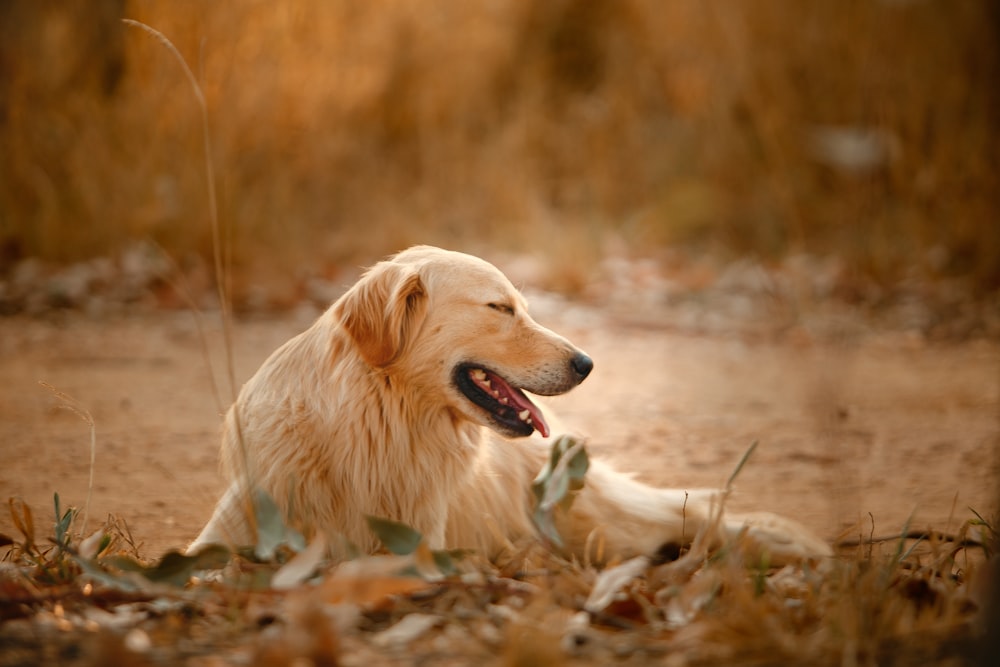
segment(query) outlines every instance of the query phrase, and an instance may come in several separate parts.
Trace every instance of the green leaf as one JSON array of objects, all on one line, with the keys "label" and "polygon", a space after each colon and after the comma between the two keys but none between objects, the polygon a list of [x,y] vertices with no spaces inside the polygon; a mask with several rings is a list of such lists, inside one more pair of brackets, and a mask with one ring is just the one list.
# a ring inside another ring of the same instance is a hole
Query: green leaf
[{"label": "green leaf", "polygon": [[154,567],[142,570],[141,574],[151,581],[183,587],[196,571],[218,569],[224,567],[229,561],[230,553],[228,549],[221,545],[208,545],[196,553],[189,556],[176,551],[171,551],[164,555]]},{"label": "green leaf", "polygon": [[54,505],[56,522],[54,526],[55,536],[54,541],[58,548],[59,555],[68,548],[71,537],[70,534],[70,529],[76,510],[71,507],[61,514],[60,498],[57,492],[54,495]]},{"label": "green leaf", "polygon": [[733,483],[757,447],[759,442],[758,440],[754,440],[744,454],[726,483],[725,489],[728,491],[732,489]]},{"label": "green leaf", "polygon": [[564,544],[555,526],[555,512],[557,508],[569,509],[575,496],[572,492],[580,490],[584,485],[585,475],[589,467],[589,459],[583,443],[570,436],[562,436],[553,443],[549,459],[531,486],[536,499],[536,506],[532,518],[540,533],[560,549]]},{"label": "green leaf", "polygon": [[[127,575],[109,572],[104,569],[95,561],[74,557],[84,574],[92,580],[109,587],[120,591],[133,592],[141,589],[141,582]],[[139,564],[124,556],[116,557],[107,560],[112,561],[117,559],[130,560],[134,566],[131,570],[124,568],[118,568],[127,571],[133,571],[137,568],[142,568]]]},{"label": "green leaf", "polygon": [[567,470],[571,481],[571,489],[578,490],[583,487],[584,479],[586,473],[589,469],[589,458],[585,449],[581,447],[573,456],[569,461]]},{"label": "green leaf", "polygon": [[306,545],[304,537],[297,531],[286,525],[281,511],[271,496],[261,489],[256,489],[253,496],[253,502],[257,531],[257,540],[254,549],[254,557],[261,561],[268,561],[273,559],[280,545],[287,544],[294,552],[302,551]]},{"label": "green leaf", "polygon": [[390,553],[398,555],[408,555],[414,552],[423,539],[421,534],[412,528],[404,524],[380,517],[365,516],[370,528]]},{"label": "green leaf", "polygon": [[468,556],[471,552],[463,549],[455,549],[451,550],[432,551],[434,563],[443,576],[453,576],[459,572],[456,562],[461,560]]},{"label": "green leaf", "polygon": [[151,583],[164,584],[171,586],[184,586],[196,572],[203,570],[218,570],[227,564],[232,554],[227,548],[219,544],[209,544],[196,553],[187,555],[174,551],[169,551],[154,565],[144,565],[130,556],[118,555],[97,560],[75,557],[76,561],[87,576],[107,586],[124,591],[143,590],[143,579]]},{"label": "green leaf", "polygon": [[583,443],[570,436],[562,436],[553,443],[549,461],[533,482],[533,489],[538,500],[546,505],[546,509],[560,503],[572,501],[572,496],[567,495],[568,491],[577,491],[583,487],[585,475],[589,467],[589,459]]},{"label": "green leaf", "polygon": [[231,553],[225,546],[213,544],[204,547],[194,554],[186,555],[176,551],[169,551],[155,565],[147,566],[128,556],[118,555],[103,559],[99,562],[82,559],[76,559],[86,573],[102,583],[124,590],[136,590],[135,580],[127,575],[116,574],[101,568],[101,564],[126,573],[137,573],[150,582],[165,584],[180,587],[184,586],[195,572],[223,568],[229,561]]},{"label": "green leaf", "polygon": [[537,508],[531,517],[538,531],[553,544],[560,549],[565,546],[559,534],[554,522],[554,516],[551,511],[547,512]]}]

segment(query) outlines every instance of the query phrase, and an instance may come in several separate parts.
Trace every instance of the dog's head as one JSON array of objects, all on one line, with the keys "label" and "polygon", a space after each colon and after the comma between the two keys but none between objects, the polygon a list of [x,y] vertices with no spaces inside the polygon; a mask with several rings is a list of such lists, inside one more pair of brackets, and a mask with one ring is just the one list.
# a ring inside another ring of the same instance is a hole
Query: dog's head
[{"label": "dog's head", "polygon": [[435,402],[470,421],[481,423],[509,436],[528,436],[535,430],[547,437],[548,428],[541,411],[523,392],[552,396],[568,391],[586,378],[594,365],[590,358],[563,338],[537,324],[528,314],[525,300],[504,275],[490,263],[469,255],[418,245],[371,268],[334,306],[334,312],[369,366],[384,370],[391,381],[405,383],[408,392],[419,393],[421,400]]}]

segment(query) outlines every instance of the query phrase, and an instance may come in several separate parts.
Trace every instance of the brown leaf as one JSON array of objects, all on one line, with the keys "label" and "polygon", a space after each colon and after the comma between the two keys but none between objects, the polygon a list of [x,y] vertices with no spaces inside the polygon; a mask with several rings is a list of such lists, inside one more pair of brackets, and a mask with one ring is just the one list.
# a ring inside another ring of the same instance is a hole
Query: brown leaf
[{"label": "brown leaf", "polygon": [[377,606],[390,596],[401,595],[429,588],[434,585],[418,577],[399,574],[405,569],[414,566],[412,557],[390,556],[374,556],[344,563],[325,581],[319,586],[317,595],[326,602],[336,604],[354,604],[366,606]]},{"label": "brown leaf", "polygon": [[26,542],[26,548],[31,551],[35,545],[34,534],[35,536],[32,512],[29,506],[19,497],[10,497],[9,500],[10,513],[12,520],[19,531],[24,535]]}]

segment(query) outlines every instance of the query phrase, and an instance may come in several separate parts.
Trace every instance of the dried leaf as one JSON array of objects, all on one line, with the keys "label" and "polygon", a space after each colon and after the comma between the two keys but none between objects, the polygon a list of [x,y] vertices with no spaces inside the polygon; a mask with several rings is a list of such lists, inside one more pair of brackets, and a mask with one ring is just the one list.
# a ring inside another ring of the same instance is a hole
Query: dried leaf
[{"label": "dried leaf", "polygon": [[414,559],[410,556],[372,556],[342,563],[333,574],[322,583],[318,593],[324,602],[336,604],[354,604],[368,606],[374,606],[385,601],[389,596],[405,594],[426,588],[431,584],[415,576],[406,576],[405,571],[414,569]]},{"label": "dried leaf", "polygon": [[470,552],[458,549],[454,550],[432,550],[422,541],[412,555],[414,564],[413,569],[416,574],[430,581],[435,581],[458,574],[459,570],[456,563],[467,556]]},{"label": "dried leaf", "polygon": [[650,565],[650,559],[646,556],[640,556],[624,562],[617,566],[605,570],[599,574],[584,606],[585,610],[592,613],[602,612],[629,583],[646,572]]},{"label": "dried leaf", "polygon": [[442,617],[432,614],[410,613],[390,628],[376,634],[373,638],[373,644],[384,647],[397,647],[406,645],[424,634],[443,621]]},{"label": "dried leaf", "polygon": [[327,540],[321,535],[317,535],[309,546],[298,553],[277,571],[272,578],[271,587],[278,590],[285,590],[293,588],[304,582],[315,572],[327,553]]},{"label": "dried leaf", "polygon": [[96,557],[100,551],[105,538],[105,534],[103,529],[97,531],[81,542],[77,552],[80,557],[86,559],[92,559]]},{"label": "dried leaf", "polygon": [[19,497],[9,497],[10,514],[15,527],[21,532],[25,539],[25,545],[28,550],[32,550],[35,543],[35,535],[33,517],[30,507]]},{"label": "dried leaf", "polygon": [[414,566],[413,568],[416,574],[428,581],[437,581],[443,579],[443,575],[430,548],[422,541],[412,554]]},{"label": "dried leaf", "polygon": [[[676,591],[663,588],[654,598],[663,610],[664,619],[671,630],[677,630],[686,626],[694,621],[702,610],[718,597],[719,592],[723,586],[724,578],[719,569],[706,568],[700,571]],[[663,594],[669,590],[669,595]]]}]

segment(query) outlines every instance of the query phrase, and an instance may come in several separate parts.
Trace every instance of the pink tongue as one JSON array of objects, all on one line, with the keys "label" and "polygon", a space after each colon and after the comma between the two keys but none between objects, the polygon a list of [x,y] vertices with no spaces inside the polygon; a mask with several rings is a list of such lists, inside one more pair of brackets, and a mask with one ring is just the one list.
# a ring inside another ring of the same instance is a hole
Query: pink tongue
[{"label": "pink tongue", "polygon": [[544,438],[549,436],[549,430],[540,410],[537,406],[533,404],[521,390],[513,387],[500,377],[492,373],[487,373],[493,390],[508,398],[509,405],[515,408],[518,413],[528,409],[532,424]]}]

